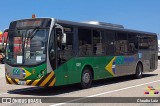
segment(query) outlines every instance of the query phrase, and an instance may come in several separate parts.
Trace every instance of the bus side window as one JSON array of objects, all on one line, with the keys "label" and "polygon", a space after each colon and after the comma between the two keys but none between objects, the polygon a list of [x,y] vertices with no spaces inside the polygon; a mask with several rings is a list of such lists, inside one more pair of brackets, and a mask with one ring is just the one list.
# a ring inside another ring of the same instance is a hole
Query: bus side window
[{"label": "bus side window", "polygon": [[82,56],[87,56],[92,55],[92,47],[91,34],[91,30],[89,29],[78,29],[78,33],[79,43],[79,55]]},{"label": "bus side window", "polygon": [[104,47],[102,39],[102,32],[99,30],[93,30],[93,39],[92,37],[93,43],[93,55],[103,55],[104,53]]},{"label": "bus side window", "polygon": [[116,52],[115,50],[116,55],[127,55],[128,53],[128,47],[129,49],[128,45],[127,34],[126,32],[117,32],[116,43],[115,42],[116,46],[115,44]]},{"label": "bus side window", "polygon": [[105,32],[104,40],[105,44],[104,42],[105,49],[106,53],[105,51],[106,55],[114,55],[115,53],[115,32],[114,31],[110,31],[108,30],[106,31]]},{"label": "bus side window", "polygon": [[137,34],[132,33],[128,33],[128,35],[129,47],[128,52],[129,54],[133,54],[137,52],[138,50],[138,41]]},{"label": "bus side window", "polygon": [[73,55],[73,33],[66,33],[66,44],[64,45],[62,45],[62,49],[61,54],[60,53],[61,58],[64,62],[70,59]]},{"label": "bus side window", "polygon": [[157,49],[155,45],[156,45],[156,39],[155,41],[156,37],[155,39],[154,36],[147,35],[143,35],[139,37],[139,49],[145,49],[156,50]]}]

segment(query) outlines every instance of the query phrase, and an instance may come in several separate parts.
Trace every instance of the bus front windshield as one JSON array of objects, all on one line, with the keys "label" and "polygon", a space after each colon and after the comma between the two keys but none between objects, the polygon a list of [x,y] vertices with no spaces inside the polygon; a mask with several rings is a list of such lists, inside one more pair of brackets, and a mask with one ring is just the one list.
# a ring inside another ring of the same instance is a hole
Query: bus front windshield
[{"label": "bus front windshield", "polygon": [[8,39],[8,43],[6,49],[6,62],[10,64],[17,65],[35,65],[40,63],[45,62],[46,58],[46,50],[47,42],[49,31],[49,29],[31,28],[33,29],[25,29],[21,28],[23,29],[18,29],[9,31]]}]

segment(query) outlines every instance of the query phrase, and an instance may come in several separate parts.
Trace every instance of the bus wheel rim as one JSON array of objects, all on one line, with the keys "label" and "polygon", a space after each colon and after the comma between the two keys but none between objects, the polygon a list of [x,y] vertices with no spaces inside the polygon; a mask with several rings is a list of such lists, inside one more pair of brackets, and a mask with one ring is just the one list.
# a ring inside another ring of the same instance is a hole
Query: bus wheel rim
[{"label": "bus wheel rim", "polygon": [[90,79],[90,77],[89,73],[85,73],[83,76],[83,82],[85,83],[89,83]]},{"label": "bus wheel rim", "polygon": [[140,65],[138,69],[139,70],[138,73],[139,71],[139,76],[143,75],[142,74],[142,71]]}]

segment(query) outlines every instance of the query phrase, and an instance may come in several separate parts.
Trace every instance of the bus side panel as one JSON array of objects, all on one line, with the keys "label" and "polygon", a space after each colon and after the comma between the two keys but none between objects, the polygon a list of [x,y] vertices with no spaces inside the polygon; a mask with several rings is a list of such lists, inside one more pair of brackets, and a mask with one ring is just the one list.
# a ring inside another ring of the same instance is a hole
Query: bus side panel
[{"label": "bus side panel", "polygon": [[56,81],[55,86],[64,85],[69,84],[69,79],[70,77],[68,73],[69,73],[69,69],[70,71],[72,66],[72,70],[75,70],[73,66],[74,60],[76,59],[73,58],[71,59],[65,63],[61,65],[55,70],[53,71],[55,71]]},{"label": "bus side panel", "polygon": [[56,81],[55,86],[65,85],[70,84],[79,83],[81,80],[81,73],[83,65],[83,64],[87,63],[80,60],[82,59],[77,59],[76,57],[71,59],[70,60],[58,67],[55,71]]},{"label": "bus side panel", "polygon": [[79,83],[81,82],[81,75],[83,70],[85,66],[89,65],[93,70],[94,74],[94,80],[102,79],[112,77],[114,77],[113,73],[112,75],[111,72],[113,70],[107,70],[112,68],[109,67],[112,67],[112,63],[110,66],[107,66],[111,61],[114,57],[114,56],[107,57],[103,56],[104,57],[76,57],[71,59],[65,63],[55,70],[56,82],[55,86],[70,84]]},{"label": "bus side panel", "polygon": [[137,61],[137,55],[138,54],[134,55],[128,56],[130,55],[126,56],[116,56],[115,63],[115,76],[121,76],[135,74],[136,65]]},{"label": "bus side panel", "polygon": [[143,67],[143,72],[150,72],[155,70],[156,69],[157,69],[158,56],[157,51],[151,51],[147,50],[149,51],[140,50],[139,53],[139,58],[140,56],[142,61]]},{"label": "bus side panel", "polygon": [[[138,52],[140,53],[130,56],[108,56],[90,57],[76,57],[71,59],[65,63],[55,70],[56,82],[56,86],[69,84],[80,83],[81,81],[81,75],[83,70],[86,65],[90,65],[92,67],[94,74],[94,80],[103,79],[112,77],[128,75],[133,74],[135,74],[136,65],[139,60],[142,61],[143,66],[144,68],[144,72],[156,70],[156,66],[155,64],[157,63],[154,59],[158,55],[153,54],[153,52],[151,53],[148,51],[147,53],[140,51]],[[154,63],[152,63],[153,61]],[[152,65],[154,64],[154,66]]]},{"label": "bus side panel", "polygon": [[114,76],[111,71],[112,71],[112,63],[111,63],[114,58],[114,56],[106,56],[108,57],[105,56],[103,57],[94,57],[93,62],[94,76],[94,80],[103,79],[111,77],[115,77]]}]

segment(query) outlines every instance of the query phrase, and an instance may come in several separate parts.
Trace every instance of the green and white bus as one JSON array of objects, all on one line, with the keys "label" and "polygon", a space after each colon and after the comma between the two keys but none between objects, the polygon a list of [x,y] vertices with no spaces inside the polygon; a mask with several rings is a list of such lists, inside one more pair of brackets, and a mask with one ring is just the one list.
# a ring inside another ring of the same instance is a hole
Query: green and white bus
[{"label": "green and white bus", "polygon": [[157,67],[158,57],[157,39],[157,35],[154,33],[126,29],[121,25],[93,21],[89,22],[74,22],[62,20],[51,18],[33,18],[31,19],[27,19],[19,20],[11,22],[9,27],[7,43],[6,50],[6,58],[5,71],[6,81],[8,84],[25,85],[48,87],[50,87],[71,84],[80,83],[82,88],[86,88],[91,87],[92,81],[95,80],[103,79],[120,76],[131,75],[135,75],[136,78],[142,78],[142,73],[154,71]]}]

